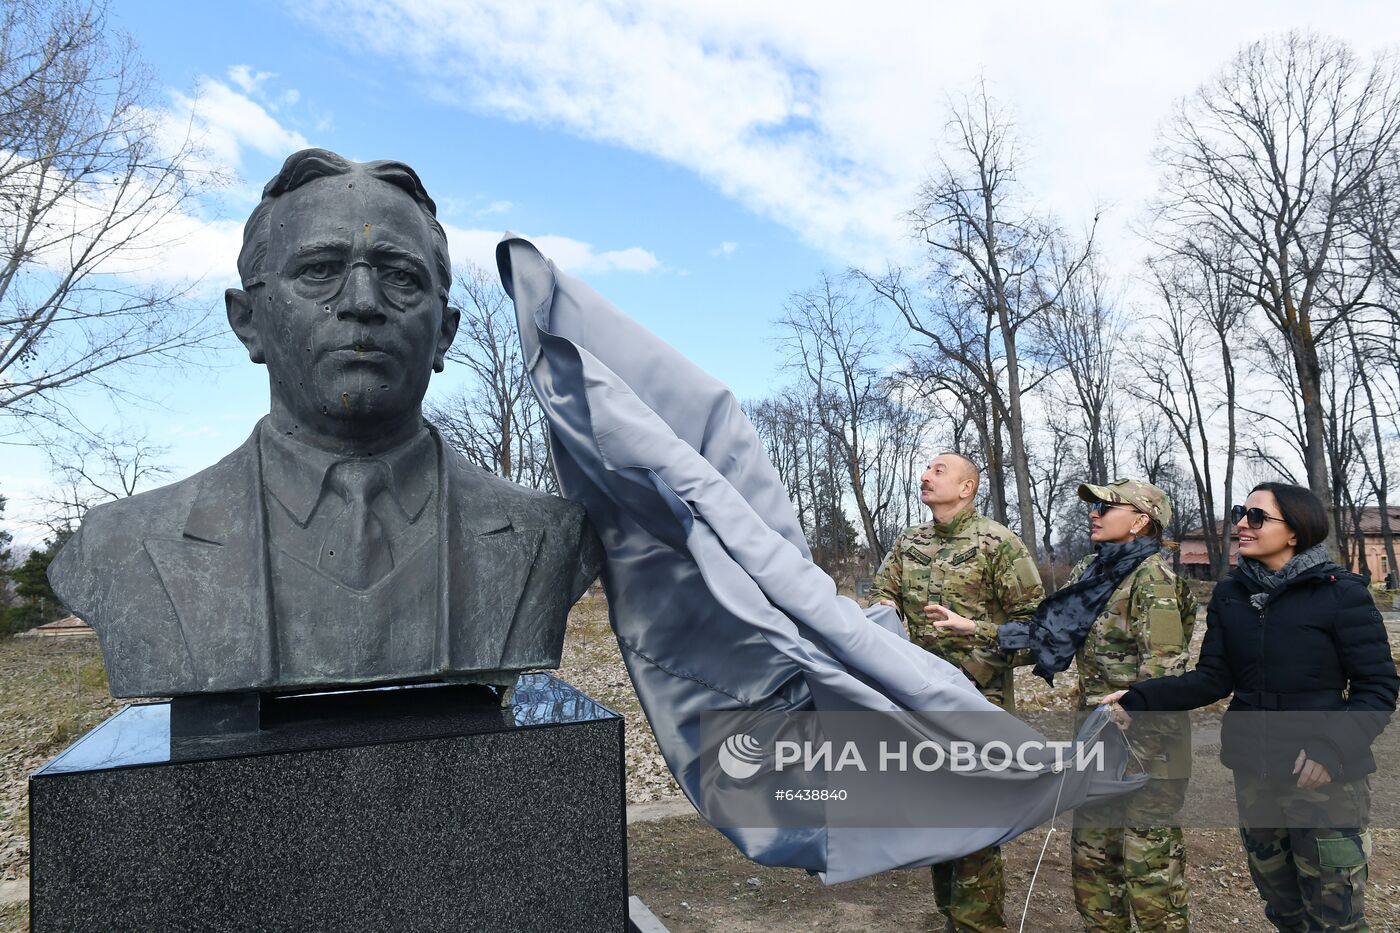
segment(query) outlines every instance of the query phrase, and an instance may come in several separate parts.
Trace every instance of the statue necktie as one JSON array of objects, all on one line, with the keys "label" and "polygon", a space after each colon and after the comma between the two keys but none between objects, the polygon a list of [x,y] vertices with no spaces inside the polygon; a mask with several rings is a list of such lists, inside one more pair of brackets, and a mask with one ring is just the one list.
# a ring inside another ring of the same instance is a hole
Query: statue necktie
[{"label": "statue necktie", "polygon": [[346,500],[345,507],[332,524],[323,543],[319,566],[327,574],[356,590],[367,589],[389,572],[394,566],[387,532],[383,524],[371,508],[375,498],[387,488],[386,466],[378,461],[344,461],[333,465],[329,478],[331,488]]}]

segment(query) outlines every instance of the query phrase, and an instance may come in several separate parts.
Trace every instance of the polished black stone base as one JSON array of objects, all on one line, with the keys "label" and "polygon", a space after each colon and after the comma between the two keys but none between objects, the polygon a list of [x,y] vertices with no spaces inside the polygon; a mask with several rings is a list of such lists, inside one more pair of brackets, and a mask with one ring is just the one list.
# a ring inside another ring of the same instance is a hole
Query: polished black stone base
[{"label": "polished black stone base", "polygon": [[30,776],[32,930],[225,930],[624,930],[627,916],[622,718],[550,675],[526,675],[509,706],[501,707],[494,693],[467,687],[417,686],[276,699],[264,712],[261,731],[225,737],[170,737],[169,703],[128,706]]}]

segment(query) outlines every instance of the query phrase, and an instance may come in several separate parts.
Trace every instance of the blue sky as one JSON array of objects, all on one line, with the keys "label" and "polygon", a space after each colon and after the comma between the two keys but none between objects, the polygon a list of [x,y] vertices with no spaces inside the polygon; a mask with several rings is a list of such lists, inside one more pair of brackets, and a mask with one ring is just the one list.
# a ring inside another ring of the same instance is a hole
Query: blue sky
[{"label": "blue sky", "polygon": [[[1097,205],[1108,209],[1100,237],[1120,273],[1130,272],[1141,248],[1129,232],[1155,182],[1151,153],[1157,125],[1175,99],[1195,88],[1242,43],[1288,27],[1308,27],[1349,40],[1364,54],[1400,39],[1400,16],[1387,4],[1192,3],[934,4],[923,3],[581,2],[374,0],[215,3],[113,0],[112,20],[138,41],[172,126],[194,126],[214,162],[239,179],[187,219],[188,237],[171,255],[167,274],[203,276],[202,301],[221,308],[220,291],[232,281],[241,222],[286,154],[304,145],[324,146],[356,159],[399,158],[415,166],[440,207],[455,261],[489,263],[493,243],[505,229],[532,236],[545,252],[748,398],[783,382],[771,324],[791,292],[812,288],[821,272],[914,257],[900,217],[935,158],[947,95],[966,91],[980,74],[1016,111],[1027,143],[1027,186],[1071,228],[1084,224]],[[186,372],[132,374],[132,387],[150,401],[118,408],[97,394],[76,402],[85,422],[134,428],[171,448],[167,461],[176,478],[200,469],[239,443],[267,405],[264,370],[247,362],[230,334],[208,360]],[[45,458],[32,449],[0,447],[0,493],[10,498],[7,527],[30,543],[48,478]],[[450,370],[432,391],[451,388]]]}]

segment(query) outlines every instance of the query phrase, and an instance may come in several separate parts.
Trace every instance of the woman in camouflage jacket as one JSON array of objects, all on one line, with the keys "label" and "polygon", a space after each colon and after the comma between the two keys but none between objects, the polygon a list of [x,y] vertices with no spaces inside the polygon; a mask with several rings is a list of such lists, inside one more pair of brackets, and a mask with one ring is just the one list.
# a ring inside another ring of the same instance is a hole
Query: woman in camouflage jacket
[{"label": "woman in camouflage jacket", "polygon": [[[1086,931],[1130,931],[1136,916],[1138,930],[1188,930],[1187,887],[1184,870],[1184,841],[1181,827],[1164,825],[1182,805],[1190,770],[1190,730],[1180,716],[1175,721],[1142,723],[1128,735],[1133,748],[1152,781],[1127,798],[1076,811],[1071,843],[1073,889]],[[1147,483],[1121,480],[1105,486],[1080,485],[1079,497],[1090,503],[1091,540],[1098,546],[1133,546],[1140,539],[1150,553],[1112,589],[1074,657],[1079,675],[1078,709],[1089,709],[1096,698],[1149,678],[1182,673],[1185,669],[1197,603],[1158,550],[1150,547],[1170,520],[1171,506],[1165,492]],[[1081,579],[1101,555],[1090,555],[1073,568],[1070,585]]]}]

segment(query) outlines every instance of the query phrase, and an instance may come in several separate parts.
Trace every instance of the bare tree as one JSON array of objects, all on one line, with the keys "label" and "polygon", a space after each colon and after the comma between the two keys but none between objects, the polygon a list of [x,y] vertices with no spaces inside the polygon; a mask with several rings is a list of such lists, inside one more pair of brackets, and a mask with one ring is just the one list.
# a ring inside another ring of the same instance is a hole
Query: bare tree
[{"label": "bare tree", "polygon": [[759,436],[771,463],[777,471],[805,533],[810,527],[810,498],[805,476],[812,467],[807,457],[807,419],[801,410],[801,403],[790,390],[784,395],[744,403],[742,407]]},{"label": "bare tree", "polygon": [[987,306],[974,307],[957,294],[934,294],[928,306],[920,309],[915,296],[905,287],[903,271],[892,267],[879,279],[859,272],[874,292],[894,306],[909,327],[927,338],[929,346],[909,353],[901,376],[918,387],[925,399],[940,400],[942,409],[951,415],[956,407],[953,450],[969,454],[974,449],[964,441],[964,427],[971,427],[975,433],[985,479],[983,487],[988,513],[1001,524],[1008,524],[1005,442],[1006,408],[1000,382],[1005,366],[994,350],[992,319]]},{"label": "bare tree", "polygon": [[[1376,498],[1379,512],[1379,527],[1391,579],[1386,581],[1386,586],[1391,586],[1398,567],[1393,529],[1390,522],[1388,457],[1382,425],[1381,404],[1377,399],[1386,380],[1363,378],[1358,381],[1365,397],[1368,418],[1369,436],[1362,442],[1358,455]],[[1350,320],[1347,324],[1348,344],[1352,357],[1365,371],[1383,372],[1388,366],[1393,372],[1400,371],[1394,349],[1394,332],[1389,333],[1390,340],[1365,340],[1358,334],[1358,330]],[[1397,417],[1396,408],[1392,406],[1386,413],[1386,420],[1394,429]],[[1367,455],[1366,442],[1373,445],[1374,461]]]},{"label": "bare tree", "polygon": [[181,213],[212,176],[193,170],[189,144],[171,153],[162,149],[158,110],[150,105],[151,81],[128,38],[110,32],[103,3],[78,0],[13,0],[0,15],[0,289],[0,416],[29,417],[48,415],[61,390],[87,382],[111,386],[106,377],[122,364],[171,361],[203,341],[211,330],[207,309],[198,312],[187,299],[189,285],[145,286],[138,282],[172,240],[167,222]]},{"label": "bare tree", "polygon": [[[1205,514],[1197,497],[1198,484],[1182,470],[1177,459],[1179,436],[1168,415],[1160,407],[1146,411],[1139,421],[1132,438],[1132,451],[1136,469],[1146,481],[1161,488],[1173,503],[1172,519],[1163,530],[1171,540],[1180,541],[1186,533],[1201,527],[1195,516]],[[1181,555],[1179,550],[1173,550],[1174,571],[1181,573]]]},{"label": "bare tree", "polygon": [[[1248,296],[1241,293],[1228,270],[1240,263],[1233,253],[1238,247],[1233,242],[1212,240],[1207,229],[1203,238],[1187,238],[1178,242],[1166,266],[1175,280],[1175,292],[1190,316],[1213,335],[1219,366],[1219,380],[1215,420],[1224,413],[1224,444],[1216,443],[1215,448],[1223,447],[1223,481],[1218,509],[1228,510],[1232,506],[1239,445],[1238,421],[1240,388],[1237,373],[1236,342],[1244,331],[1251,305]],[[1208,536],[1212,533],[1215,518],[1226,522],[1227,514],[1201,517]],[[1218,575],[1228,569],[1227,562],[1211,568]],[[1210,445],[1203,445],[1203,451],[1209,453]],[[1227,539],[1222,546],[1222,555],[1228,544]],[[1202,503],[1209,507],[1209,496]]]},{"label": "bare tree", "polygon": [[872,464],[866,475],[871,476],[877,500],[889,503],[881,512],[877,530],[886,550],[891,545],[900,530],[924,520],[919,495],[923,470],[934,453],[932,442],[933,431],[928,412],[920,406],[918,389],[901,380],[887,379],[885,383],[887,394],[882,417],[876,421]]},{"label": "bare tree", "polygon": [[1295,375],[1303,418],[1303,459],[1309,484],[1332,512],[1333,500],[1327,458],[1319,349],[1362,293],[1335,296],[1325,305],[1319,301],[1346,250],[1352,249],[1346,221],[1350,204],[1374,182],[1400,131],[1396,78],[1392,60],[1384,55],[1365,67],[1345,44],[1294,31],[1275,40],[1256,42],[1244,47],[1217,77],[1179,104],[1165,132],[1161,154],[1167,172],[1158,217],[1170,230],[1207,231],[1211,237],[1238,245],[1225,270],[1284,338]]},{"label": "bare tree", "polygon": [[[1056,367],[1068,375],[1071,392],[1064,393],[1063,402],[1078,413],[1083,436],[1087,480],[1092,483],[1109,482],[1111,424],[1115,393],[1115,356],[1123,336],[1124,322],[1117,308],[1118,296],[1113,293],[1100,263],[1091,255],[1076,276],[1067,268],[1079,259],[1060,247],[1054,251],[1054,262],[1061,268],[1056,278],[1066,283],[1058,302],[1039,318],[1039,341],[1045,346]],[[1063,424],[1050,429],[1057,439],[1067,444],[1073,435]]]},{"label": "bare tree", "polygon": [[[995,341],[993,355],[1004,371],[1005,385],[998,380],[986,386],[995,419],[1005,422],[1022,536],[1033,557],[1038,549],[1022,401],[1030,386],[1022,341],[1024,331],[1043,311],[1059,302],[1063,288],[1089,254],[1060,266],[1053,261],[1053,251],[1063,239],[1053,222],[1026,207],[1018,176],[1024,160],[1010,116],[988,94],[985,84],[979,84],[972,95],[952,105],[948,129],[949,141],[940,154],[940,166],[918,192],[918,203],[908,216],[915,232],[928,245],[934,276],[960,297],[943,304],[981,310],[990,326],[982,332]],[[952,347],[947,331],[921,322],[908,305],[898,305],[911,326],[947,354]]]},{"label": "bare tree", "polygon": [[[1389,573],[1388,587],[1395,585],[1400,576],[1389,509],[1389,471],[1377,396],[1388,386],[1393,389],[1400,385],[1400,147],[1392,147],[1384,156],[1380,170],[1363,191],[1352,203],[1351,225],[1370,246],[1369,264],[1377,272],[1379,299],[1376,306],[1382,317],[1369,328],[1359,321],[1346,321],[1348,343],[1354,356],[1366,359],[1368,368],[1378,374],[1388,371],[1392,379],[1375,378],[1363,381],[1371,424],[1371,441],[1374,445],[1374,465],[1363,451],[1363,460],[1368,461],[1366,472],[1377,498],[1380,527]],[[1394,430],[1396,416],[1392,407],[1388,421]]]},{"label": "bare tree", "polygon": [[820,400],[815,390],[807,384],[785,390],[780,396],[747,403],[744,410],[760,437],[787,489],[816,563],[834,577],[845,577],[855,553],[856,535],[843,506],[847,482],[845,461],[831,435],[821,427]]},{"label": "bare tree", "polygon": [[[1237,391],[1232,340],[1244,310],[1217,269],[1210,254],[1194,245],[1167,259],[1148,262],[1148,274],[1163,313],[1153,316],[1131,354],[1133,374],[1125,380],[1128,393],[1154,408],[1172,429],[1190,472],[1201,512],[1199,517],[1212,576],[1219,579],[1228,569],[1228,527],[1226,523],[1233,486],[1237,455]],[[1221,460],[1224,464],[1224,487],[1218,482]],[[1219,430],[1222,413],[1225,428],[1223,442]],[[1216,496],[1223,487],[1223,501]]]},{"label": "bare tree", "polygon": [[1327,408],[1323,411],[1329,469],[1334,480],[1332,484],[1332,506],[1336,522],[1337,538],[1335,545],[1344,566],[1359,566],[1358,561],[1364,554],[1363,512],[1371,497],[1364,476],[1366,471],[1364,434],[1366,415],[1361,403],[1362,385],[1366,380],[1364,369],[1365,360],[1354,356],[1346,343],[1336,342],[1325,347],[1322,353],[1324,396]]},{"label": "bare tree", "polygon": [[816,428],[822,431],[844,465],[849,489],[869,548],[877,563],[891,543],[882,532],[882,515],[890,506],[895,486],[888,465],[899,443],[892,430],[899,408],[890,403],[891,380],[883,365],[889,341],[867,307],[846,289],[824,274],[817,288],[790,296],[785,315],[777,321],[788,356],[787,366],[799,374],[815,396]]},{"label": "bare tree", "polygon": [[426,407],[426,412],[448,442],[481,468],[529,487],[554,490],[554,477],[549,460],[547,423],[530,387],[516,330],[514,307],[496,277],[473,265],[455,277],[452,302],[461,308],[461,324],[447,360],[462,367],[470,378],[466,387]]},{"label": "bare tree", "polygon": [[44,443],[56,483],[56,492],[38,497],[38,501],[48,508],[48,517],[43,523],[53,537],[64,537],[76,529],[89,509],[104,502],[130,497],[170,476],[171,472],[163,461],[170,448],[151,443],[148,435],[124,430],[105,433],[90,433],[74,429]]},{"label": "bare tree", "polygon": [[1382,152],[1378,168],[1349,203],[1349,210],[1345,217],[1349,230],[1363,238],[1370,247],[1369,264],[1376,269],[1385,296],[1377,308],[1387,317],[1392,330],[1400,327],[1400,146],[1394,145]]},{"label": "bare tree", "polygon": [[[1055,566],[1058,556],[1054,541],[1055,519],[1060,510],[1065,491],[1072,488],[1068,474],[1070,469],[1071,431],[1064,419],[1048,411],[1045,422],[1046,443],[1029,449],[1030,463],[1033,473],[1033,486],[1034,501],[1040,525],[1045,558],[1050,566],[1050,585],[1053,590],[1058,585]],[[1089,482],[1103,482],[1103,480],[1090,478]]]},{"label": "bare tree", "polygon": [[1274,332],[1254,335],[1254,341],[1248,346],[1251,371],[1254,375],[1250,392],[1239,400],[1240,411],[1248,418],[1251,425],[1248,442],[1242,446],[1241,453],[1247,452],[1254,461],[1268,464],[1281,476],[1290,477],[1288,482],[1298,484],[1296,465],[1303,465],[1306,434],[1296,371],[1284,338]]}]

